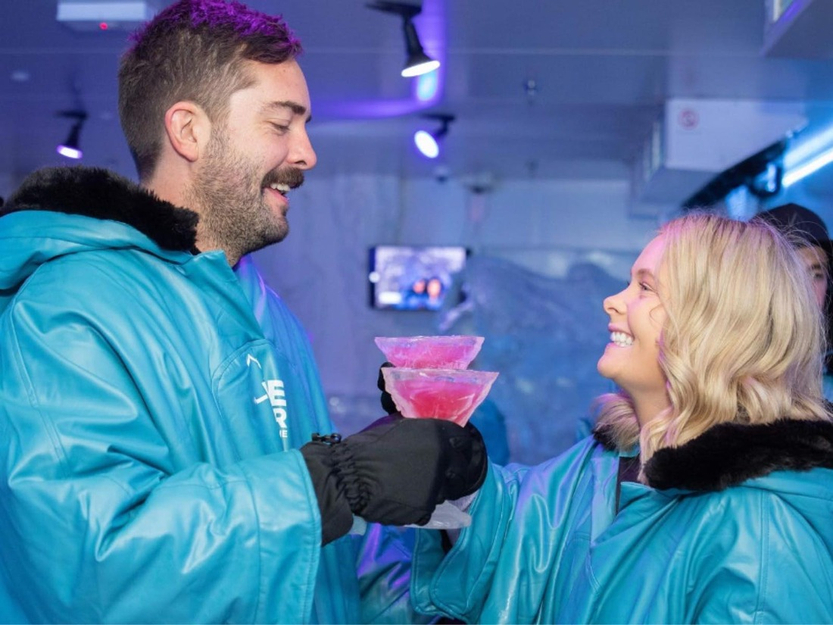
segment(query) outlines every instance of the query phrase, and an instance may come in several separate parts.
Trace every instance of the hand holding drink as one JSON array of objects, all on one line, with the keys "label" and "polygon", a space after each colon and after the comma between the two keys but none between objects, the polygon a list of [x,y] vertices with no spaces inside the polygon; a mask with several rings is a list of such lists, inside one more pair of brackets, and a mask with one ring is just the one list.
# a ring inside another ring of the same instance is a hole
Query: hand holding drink
[{"label": "hand holding drink", "polygon": [[[478,353],[483,342],[483,337],[465,336],[419,336],[415,337],[376,337],[375,342],[394,366],[382,369],[386,389],[402,415],[407,418],[430,418],[448,420],[464,427],[474,411],[487,395],[498,373],[466,369]],[[470,516],[449,502],[438,505],[428,524],[422,527],[438,529],[450,529],[468,526],[471,522]]]}]

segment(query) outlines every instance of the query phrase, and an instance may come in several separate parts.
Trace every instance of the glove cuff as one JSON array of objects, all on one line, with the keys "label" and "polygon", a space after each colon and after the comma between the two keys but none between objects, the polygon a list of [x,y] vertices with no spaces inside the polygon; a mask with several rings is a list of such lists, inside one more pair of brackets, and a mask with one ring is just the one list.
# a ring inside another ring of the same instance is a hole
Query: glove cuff
[{"label": "glove cuff", "polygon": [[479,474],[473,481],[470,487],[461,495],[464,497],[477,492],[481,487],[485,481],[488,471],[489,465],[486,445],[481,433],[474,425],[469,422],[465,427],[466,431],[472,436],[472,456],[469,465],[470,475],[474,476],[479,470]]},{"label": "glove cuff", "polygon": [[352,512],[360,516],[371,496],[365,480],[360,479],[356,467],[352,447],[346,439],[332,448],[332,457],[335,471],[338,477],[342,490]]},{"label": "glove cuff", "polygon": [[352,526],[353,522],[351,507],[345,494],[343,483],[337,472],[334,457],[334,450],[342,446],[338,444],[334,445],[323,442],[315,441],[306,444],[299,449],[306,463],[317,499],[321,518],[322,536],[321,542],[322,546],[346,534]]}]

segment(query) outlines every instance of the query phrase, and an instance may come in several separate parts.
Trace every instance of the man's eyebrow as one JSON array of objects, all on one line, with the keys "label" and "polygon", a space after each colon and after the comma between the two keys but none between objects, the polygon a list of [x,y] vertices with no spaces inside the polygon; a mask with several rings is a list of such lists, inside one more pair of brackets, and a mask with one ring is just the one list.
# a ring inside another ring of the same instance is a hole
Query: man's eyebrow
[{"label": "man's eyebrow", "polygon": [[[303,116],[307,114],[307,108],[304,106],[296,102],[287,100],[288,101],[276,101],[267,103],[263,108],[265,112],[276,109],[289,109],[294,115]],[[310,121],[310,117],[307,121]]]}]

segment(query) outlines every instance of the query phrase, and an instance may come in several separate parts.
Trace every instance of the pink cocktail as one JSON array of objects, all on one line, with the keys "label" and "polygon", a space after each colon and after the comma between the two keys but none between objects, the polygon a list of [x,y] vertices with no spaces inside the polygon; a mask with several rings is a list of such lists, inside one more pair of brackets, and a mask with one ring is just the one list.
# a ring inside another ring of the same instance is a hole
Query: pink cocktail
[{"label": "pink cocktail", "polygon": [[375,343],[384,354],[387,360],[397,367],[416,369],[466,369],[477,355],[484,341],[484,337],[474,336],[415,336],[411,337],[375,337]]},{"label": "pink cocktail", "polygon": [[416,369],[393,367],[388,367],[381,370],[385,380],[385,388],[389,392],[402,415],[408,418],[436,418],[450,420],[461,426],[466,424],[474,411],[487,395],[499,373],[482,371],[447,369]]}]

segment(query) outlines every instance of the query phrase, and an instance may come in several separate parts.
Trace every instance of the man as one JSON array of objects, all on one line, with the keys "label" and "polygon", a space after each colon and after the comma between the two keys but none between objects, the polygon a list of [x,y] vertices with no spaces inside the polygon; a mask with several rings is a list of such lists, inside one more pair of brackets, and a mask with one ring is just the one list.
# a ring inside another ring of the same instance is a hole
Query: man
[{"label": "man", "polygon": [[[0,429],[5,443],[0,452],[0,622],[341,622],[418,620],[408,601],[409,556],[397,542],[400,532],[379,525],[425,524],[436,503],[473,492],[484,479],[486,463],[479,433],[443,421],[385,418],[343,441],[334,434],[310,347],[297,320],[265,285],[245,255],[286,237],[288,196],[317,161],[305,129],[312,110],[305,80],[296,59],[301,46],[280,20],[222,0],[180,0],[161,12],[137,35],[120,68],[120,115],[139,172],[140,186],[101,169],[46,169],[29,177],[0,212]],[[355,515],[372,522],[365,534],[348,535]]]},{"label": "man", "polygon": [[812,281],[815,295],[820,307],[824,307],[827,297],[830,274],[831,243],[826,225],[816,213],[795,203],[789,203],[758,213],[755,217],[765,221],[790,238],[793,242]]},{"label": "man", "polygon": [[[830,239],[827,227],[822,219],[813,211],[795,203],[788,203],[759,213],[754,217],[766,221],[788,237],[793,243],[810,277],[818,304],[824,315],[828,341],[833,337],[833,315],[830,310],[833,303],[830,296],[831,262],[833,255],[833,243]],[[828,349],[825,365],[825,374],[823,380],[824,394],[828,401],[833,401],[833,353]]]}]

